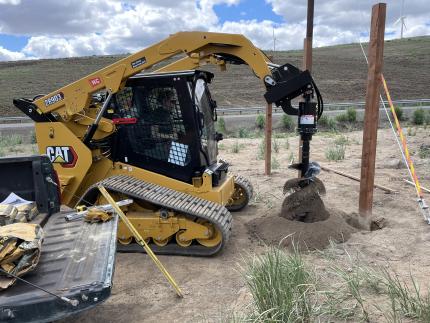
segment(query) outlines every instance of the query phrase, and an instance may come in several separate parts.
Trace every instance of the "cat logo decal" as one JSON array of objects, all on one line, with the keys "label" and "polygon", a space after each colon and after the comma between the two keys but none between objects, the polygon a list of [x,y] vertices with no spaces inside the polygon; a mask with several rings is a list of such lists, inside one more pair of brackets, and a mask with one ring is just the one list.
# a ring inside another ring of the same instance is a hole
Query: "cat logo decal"
[{"label": "cat logo decal", "polygon": [[68,146],[48,146],[46,149],[46,153],[47,155],[50,159],[52,163],[58,163],[62,165],[62,167],[69,168],[75,167],[78,157],[76,153],[72,147]]}]

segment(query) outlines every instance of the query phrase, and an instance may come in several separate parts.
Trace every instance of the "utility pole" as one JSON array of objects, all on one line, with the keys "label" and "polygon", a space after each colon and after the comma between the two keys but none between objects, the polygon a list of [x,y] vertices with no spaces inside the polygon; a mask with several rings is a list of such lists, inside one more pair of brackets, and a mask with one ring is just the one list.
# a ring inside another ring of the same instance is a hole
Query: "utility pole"
[{"label": "utility pole", "polygon": [[377,132],[379,117],[379,100],[380,88],[382,81],[383,53],[386,11],[386,3],[378,3],[372,7],[372,14],[369,46],[368,61],[368,72],[366,94],[366,101],[364,122],[362,150],[361,175],[359,202],[359,212],[361,216],[367,217],[372,214],[373,194],[373,190],[375,171],[376,150],[377,140]]},{"label": "utility pole", "polygon": [[[314,0],[308,0],[307,13],[307,22],[306,37],[304,40],[304,47],[303,66],[303,70],[309,70],[310,73],[312,69],[312,53],[313,33],[313,29],[314,7]],[[303,162],[302,161],[302,147],[303,143],[300,138],[299,145],[299,163]],[[301,178],[301,169],[298,172],[298,177]]]}]

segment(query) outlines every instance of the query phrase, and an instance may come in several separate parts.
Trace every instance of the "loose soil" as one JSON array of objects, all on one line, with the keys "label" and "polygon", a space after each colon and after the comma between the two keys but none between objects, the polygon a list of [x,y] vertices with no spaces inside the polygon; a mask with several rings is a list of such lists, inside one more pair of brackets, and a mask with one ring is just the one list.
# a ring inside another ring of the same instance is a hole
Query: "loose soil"
[{"label": "loose soil", "polygon": [[264,217],[255,219],[249,222],[247,226],[251,235],[262,240],[265,244],[270,245],[286,247],[290,248],[295,246],[302,250],[323,249],[329,245],[330,241],[337,242],[343,242],[348,240],[353,232],[357,232],[357,229],[347,223],[341,212],[334,210],[325,210],[326,219],[316,222],[304,222],[287,219],[279,215],[271,215]]},{"label": "loose soil", "polygon": [[[384,229],[375,231],[356,229],[359,187],[359,183],[343,177],[323,171],[318,177],[324,182],[327,192],[322,200],[330,213],[329,219],[310,223],[289,220],[279,216],[284,196],[281,190],[286,180],[297,176],[297,171],[288,169],[291,152],[297,157],[298,137],[290,137],[288,150],[285,138],[277,139],[280,144],[279,154],[273,154],[281,166],[269,176],[264,176],[264,161],[256,159],[260,139],[238,139],[243,148],[237,153],[232,153],[231,149],[237,139],[227,139],[221,142],[220,157],[230,162],[232,172],[248,177],[254,185],[255,197],[249,206],[242,211],[234,214],[233,232],[230,240],[223,251],[218,256],[208,258],[159,256],[162,262],[184,291],[186,297],[179,299],[148,256],[144,254],[117,254],[112,296],[104,304],[62,322],[224,322],[232,312],[241,312],[252,301],[240,270],[244,257],[265,252],[267,243],[278,244],[283,237],[293,232],[315,248],[324,248],[329,235],[338,242],[334,256],[341,261],[352,255],[360,254],[363,264],[389,266],[405,279],[411,274],[422,287],[421,291],[426,291],[430,266],[430,256],[428,252],[430,240],[430,226],[425,223],[417,206],[414,188],[404,183],[402,179],[408,177],[406,168],[395,169],[385,166],[400,158],[391,130],[385,129],[378,132],[377,163],[375,182],[398,190],[399,194],[388,194],[376,188],[374,192],[373,213],[376,219],[386,218],[378,222]],[[311,142],[311,159],[318,161],[323,165],[359,177],[362,132],[349,132],[345,161],[331,162],[325,158],[325,150],[336,140],[333,134],[318,134]],[[430,187],[429,160],[420,158],[418,153],[420,145],[429,141],[430,129],[418,128],[416,136],[408,137],[409,147],[423,186]],[[328,285],[333,277],[326,273],[326,265],[320,253],[311,251],[304,254],[305,261],[324,276]],[[382,322],[386,319],[373,307],[369,309],[371,322]],[[429,201],[430,195],[424,195]],[[282,242],[288,244],[287,238]]]}]

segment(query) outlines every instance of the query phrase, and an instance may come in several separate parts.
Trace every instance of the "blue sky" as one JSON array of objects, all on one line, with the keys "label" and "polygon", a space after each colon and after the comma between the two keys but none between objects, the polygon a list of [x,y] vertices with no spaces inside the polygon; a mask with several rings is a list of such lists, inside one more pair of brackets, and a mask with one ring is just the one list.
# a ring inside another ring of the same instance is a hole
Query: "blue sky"
[{"label": "blue sky", "polygon": [[[0,0],[0,61],[11,60],[117,54],[134,52],[161,40],[178,31],[194,30],[244,34],[256,45],[264,50],[273,49],[273,33],[275,33],[277,50],[302,49],[306,26],[306,0],[100,0]],[[314,47],[356,42],[359,38],[366,42],[369,28],[371,7],[377,0],[319,0],[315,2],[314,35]],[[430,7],[429,0],[405,0],[404,16],[406,24],[405,37],[430,35]],[[385,0],[387,4],[386,39],[400,38],[400,26],[393,24],[401,15],[401,0]]]},{"label": "blue sky", "polygon": [[24,48],[28,41],[30,37],[26,36],[19,36],[3,34],[0,34],[0,46],[2,46],[7,49],[13,51],[20,51]]},{"label": "blue sky", "polygon": [[281,23],[284,21],[282,16],[276,14],[273,10],[272,6],[268,3],[264,1],[252,0],[245,0],[236,5],[220,4],[214,6],[214,10],[218,17],[221,23],[228,21],[247,20],[258,20],[256,21],[268,20],[272,21],[276,23]]}]

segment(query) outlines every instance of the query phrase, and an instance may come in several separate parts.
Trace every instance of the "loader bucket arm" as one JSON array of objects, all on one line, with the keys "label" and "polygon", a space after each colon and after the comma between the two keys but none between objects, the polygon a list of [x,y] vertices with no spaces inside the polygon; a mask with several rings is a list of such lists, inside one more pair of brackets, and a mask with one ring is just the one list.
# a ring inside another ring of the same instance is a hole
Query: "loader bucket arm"
[{"label": "loader bucket arm", "polygon": [[30,104],[26,105],[30,111],[22,111],[27,114],[36,113],[40,115],[54,113],[66,121],[90,105],[92,94],[104,89],[112,93],[116,93],[128,78],[145,70],[169,58],[182,53],[187,56],[174,65],[178,68],[185,66],[198,66],[204,61],[209,61],[213,63],[218,60],[212,54],[223,54],[238,58],[248,65],[260,79],[264,80],[265,76],[271,74],[267,64],[269,59],[243,35],[205,32],[178,32],[164,40],[145,49],[137,52],[113,64],[88,75],[72,83],[41,97],[37,98]]}]

